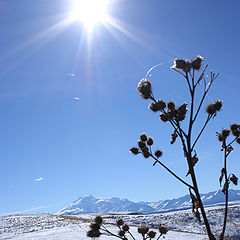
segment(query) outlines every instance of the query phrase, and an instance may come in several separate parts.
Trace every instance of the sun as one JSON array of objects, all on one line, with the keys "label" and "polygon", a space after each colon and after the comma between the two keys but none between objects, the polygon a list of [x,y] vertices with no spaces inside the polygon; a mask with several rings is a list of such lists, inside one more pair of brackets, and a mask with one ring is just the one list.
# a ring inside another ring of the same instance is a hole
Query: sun
[{"label": "sun", "polygon": [[73,8],[71,14],[71,19],[75,21],[80,21],[87,29],[91,29],[98,23],[102,23],[106,22],[108,17],[107,14],[107,9],[109,5],[109,0],[73,0]]}]

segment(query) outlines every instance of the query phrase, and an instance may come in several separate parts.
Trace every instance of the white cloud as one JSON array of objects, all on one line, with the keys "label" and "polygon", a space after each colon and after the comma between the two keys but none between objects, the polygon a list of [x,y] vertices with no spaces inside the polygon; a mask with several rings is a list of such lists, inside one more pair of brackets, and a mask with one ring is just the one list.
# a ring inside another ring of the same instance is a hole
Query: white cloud
[{"label": "white cloud", "polygon": [[36,177],[35,181],[41,181],[45,180],[41,177],[37,178]]}]

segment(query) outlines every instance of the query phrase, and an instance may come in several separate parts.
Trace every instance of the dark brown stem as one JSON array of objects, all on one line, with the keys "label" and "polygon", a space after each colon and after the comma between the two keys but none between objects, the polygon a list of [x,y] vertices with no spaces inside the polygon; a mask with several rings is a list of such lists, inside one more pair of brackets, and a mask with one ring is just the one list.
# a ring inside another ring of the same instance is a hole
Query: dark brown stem
[{"label": "dark brown stem", "polygon": [[128,231],[129,235],[133,238],[132,239],[136,240],[130,231]]},{"label": "dark brown stem", "polygon": [[[192,161],[192,154],[193,148],[191,145],[191,138],[193,123],[193,117],[194,101],[195,87],[194,85],[191,92],[190,90],[191,98],[191,105],[190,112],[189,125],[187,141],[187,159],[190,173],[193,185],[194,188],[193,188],[196,195],[197,200],[198,200],[204,222],[207,232],[208,236],[210,240],[215,240],[215,238],[211,231],[210,226],[208,220],[206,216],[205,210],[203,206],[198,188],[197,182],[193,166]],[[186,74],[186,78],[188,79],[188,77]]]},{"label": "dark brown stem", "polygon": [[103,229],[102,227],[101,230],[106,232],[111,235],[118,238],[123,239],[123,238],[111,232],[103,225],[102,224]]},{"label": "dark brown stem", "polygon": [[158,240],[159,240],[162,235],[163,234],[160,234],[157,239]]},{"label": "dark brown stem", "polygon": [[[194,123],[196,119],[202,106],[204,100],[213,82],[218,76],[220,74],[215,74],[217,75],[213,77],[211,74],[211,76],[210,83],[209,81],[209,85],[207,88],[206,81],[205,82],[204,92],[201,100],[195,115],[193,119],[193,121]],[[204,72],[207,67],[208,66],[206,66],[203,72],[199,78],[199,79],[195,85],[194,84],[194,88],[195,88],[198,82],[202,79]]]},{"label": "dark brown stem", "polygon": [[159,164],[164,168],[171,174],[181,182],[189,188],[193,189],[193,186],[192,186],[179,177],[173,172],[165,165],[154,156],[152,154],[151,156],[155,161],[153,165],[154,166],[155,166],[157,162]]},{"label": "dark brown stem", "polygon": [[202,133],[207,125],[209,121],[212,117],[214,115],[208,115],[207,119],[206,119],[205,123],[200,132],[193,144],[191,150],[191,152],[194,148],[196,144]]},{"label": "dark brown stem", "polygon": [[229,143],[228,144],[226,147],[227,148],[240,137],[238,136],[236,137]]},{"label": "dark brown stem", "polygon": [[196,87],[199,82],[203,79],[206,68],[207,70],[208,65],[206,65],[203,70],[195,84],[194,87]]},{"label": "dark brown stem", "polygon": [[229,185],[229,181],[227,175],[227,154],[228,156],[227,151],[226,140],[223,141],[224,155],[224,169],[225,181],[226,187],[225,196],[225,200],[224,215],[224,219],[223,224],[222,231],[220,235],[220,238],[218,239],[222,240],[224,239],[224,235],[225,233],[227,220],[228,208],[228,195]]}]

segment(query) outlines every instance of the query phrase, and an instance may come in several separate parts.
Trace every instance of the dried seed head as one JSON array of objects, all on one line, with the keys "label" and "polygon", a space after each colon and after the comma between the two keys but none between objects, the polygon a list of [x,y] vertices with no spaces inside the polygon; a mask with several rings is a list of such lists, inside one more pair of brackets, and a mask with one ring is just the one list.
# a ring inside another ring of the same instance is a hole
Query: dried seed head
[{"label": "dried seed head", "polygon": [[220,100],[216,100],[216,101],[215,103],[211,103],[206,106],[206,112],[210,115],[212,115],[216,113],[216,112],[221,110],[222,106],[222,101]]},{"label": "dried seed head", "polygon": [[156,150],[155,153],[154,153],[157,158],[161,157],[163,153],[161,150]]},{"label": "dried seed head", "polygon": [[90,226],[91,229],[94,230],[99,230],[100,228],[100,224],[96,223],[91,223]]},{"label": "dried seed head", "polygon": [[152,144],[153,146],[153,139],[149,136],[147,141],[147,145],[151,146]]},{"label": "dried seed head", "polygon": [[143,153],[148,152],[149,152],[149,148],[147,147],[145,147],[141,149]]},{"label": "dried seed head", "polygon": [[156,233],[157,232],[151,231],[148,233],[148,235],[150,239],[155,237]]},{"label": "dried seed head", "polygon": [[149,227],[144,225],[140,225],[142,226],[138,227],[138,232],[142,234],[142,235],[146,234],[149,230]]},{"label": "dried seed head", "polygon": [[235,124],[231,124],[230,127],[231,131],[233,131],[238,130],[239,126],[238,124],[234,123]]},{"label": "dried seed head", "polygon": [[122,226],[122,230],[126,232],[129,230],[129,225],[125,224]]},{"label": "dried seed head", "polygon": [[157,104],[158,104],[160,110],[164,110],[166,107],[166,103],[161,99],[162,100],[157,100]]},{"label": "dried seed head", "polygon": [[221,134],[217,134],[218,138],[218,139],[221,143],[224,139],[222,135]]},{"label": "dried seed head", "polygon": [[148,152],[143,152],[143,156],[146,158],[148,158],[150,155],[150,153]]},{"label": "dried seed head", "polygon": [[211,103],[207,105],[206,108],[206,112],[210,115],[212,115],[216,113],[216,111],[214,103]]},{"label": "dried seed head", "polygon": [[233,173],[230,178],[230,179],[233,183],[234,185],[238,185],[238,179]]},{"label": "dried seed head", "polygon": [[138,84],[137,89],[139,92],[139,94],[142,98],[147,99],[151,98],[152,94],[152,91],[151,82],[149,81],[145,78],[143,78]]},{"label": "dried seed head", "polygon": [[187,107],[187,103],[184,102],[178,109],[178,112],[181,114],[185,115],[188,110]]},{"label": "dried seed head", "polygon": [[141,150],[146,147],[146,146],[145,142],[144,142],[140,140],[138,141],[138,145]]},{"label": "dried seed head", "polygon": [[95,222],[96,223],[101,225],[103,221],[102,217],[100,216],[96,216],[94,220]]},{"label": "dried seed head", "polygon": [[130,152],[136,155],[139,153],[139,149],[135,147],[133,147],[129,149]]},{"label": "dried seed head", "polygon": [[168,227],[166,225],[162,224],[160,224],[159,227],[159,232],[162,234],[166,234],[168,231]]},{"label": "dried seed head", "polygon": [[157,103],[153,102],[149,104],[148,108],[152,110],[154,112],[156,112],[160,110],[159,105]]},{"label": "dried seed head", "polygon": [[196,70],[199,70],[201,67],[202,62],[204,58],[202,56],[198,55],[191,63],[191,67]]},{"label": "dried seed head", "polygon": [[228,129],[223,129],[221,133],[222,136],[224,136],[222,137],[226,139],[229,135],[230,134],[230,130]]},{"label": "dried seed head", "polygon": [[176,58],[174,60],[174,67],[178,69],[184,70],[186,66],[186,64],[185,60]]},{"label": "dried seed head", "polygon": [[119,236],[124,236],[125,234],[126,233],[122,230],[119,230],[118,233]]},{"label": "dried seed head", "polygon": [[167,106],[169,110],[174,110],[175,108],[175,103],[171,101],[167,103]]},{"label": "dried seed head", "polygon": [[179,113],[178,113],[176,117],[176,120],[179,121],[183,121],[185,119],[186,115],[187,114]]},{"label": "dried seed head", "polygon": [[124,223],[123,219],[118,219],[116,222],[118,226],[122,226]]},{"label": "dried seed head", "polygon": [[190,71],[192,66],[191,65],[191,61],[187,59],[185,60],[186,64],[184,71],[186,72],[186,73]]},{"label": "dried seed head", "polygon": [[220,111],[222,107],[222,101],[220,100],[216,100],[215,104],[214,102],[215,109],[216,111]]},{"label": "dried seed head", "polygon": [[236,142],[239,144],[240,144],[240,138],[237,138]]},{"label": "dried seed head", "polygon": [[99,230],[94,231],[96,230],[91,230],[87,232],[87,236],[93,238],[99,237],[101,234]]},{"label": "dried seed head", "polygon": [[169,120],[167,116],[165,116],[167,115],[163,113],[159,115],[160,119],[164,122],[167,122]]},{"label": "dried seed head", "polygon": [[240,131],[237,129],[235,130],[233,130],[232,133],[235,137],[238,137],[240,135]]},{"label": "dried seed head", "polygon": [[167,113],[168,115],[171,119],[177,116],[178,112],[176,109],[172,109],[174,110],[168,110]]},{"label": "dried seed head", "polygon": [[147,142],[147,137],[145,133],[141,133],[143,134],[140,134],[140,137],[141,141],[145,142],[146,140]]}]

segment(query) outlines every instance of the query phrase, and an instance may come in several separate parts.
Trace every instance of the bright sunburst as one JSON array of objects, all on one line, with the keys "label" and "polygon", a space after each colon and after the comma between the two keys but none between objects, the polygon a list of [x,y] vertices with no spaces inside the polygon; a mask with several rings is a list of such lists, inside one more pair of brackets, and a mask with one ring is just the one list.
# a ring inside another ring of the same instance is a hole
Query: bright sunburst
[{"label": "bright sunburst", "polygon": [[72,20],[76,21],[77,20],[78,20],[83,23],[84,26],[89,30],[93,28],[95,24],[99,23],[103,23],[107,21],[107,9],[109,5],[109,0],[73,0],[73,9],[71,15]]}]

